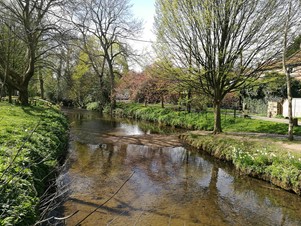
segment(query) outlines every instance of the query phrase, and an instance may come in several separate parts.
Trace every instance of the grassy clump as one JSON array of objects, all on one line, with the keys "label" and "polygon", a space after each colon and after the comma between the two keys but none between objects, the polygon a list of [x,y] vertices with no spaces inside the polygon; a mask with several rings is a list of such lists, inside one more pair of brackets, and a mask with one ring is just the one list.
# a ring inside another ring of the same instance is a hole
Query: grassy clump
[{"label": "grassy clump", "polygon": [[63,150],[65,150],[68,139],[67,132],[68,126],[66,118],[55,108],[47,106],[21,107],[1,102],[0,105],[0,225],[32,225],[38,217],[38,207],[41,196],[48,187],[50,180],[54,178],[54,170],[58,164],[58,158],[63,155]]},{"label": "grassy clump", "polygon": [[193,113],[188,114],[187,112],[183,111],[176,111],[171,108],[163,108],[156,106],[150,106],[146,107],[142,105],[138,104],[129,104],[119,103],[117,108],[115,110],[115,115],[122,117],[131,118],[149,121],[153,122],[157,122],[164,125],[176,127],[180,128],[195,129],[209,130],[213,129],[213,114]]},{"label": "grassy clump", "polygon": [[94,111],[99,110],[100,106],[99,107],[99,102],[90,102],[92,103],[88,103],[87,106],[87,110],[93,110]]},{"label": "grassy clump", "polygon": [[199,135],[188,133],[181,136],[181,138],[191,145],[205,151],[214,156],[220,159],[232,162],[238,170],[244,173],[270,182],[284,189],[293,191],[299,195],[301,195],[301,154],[283,149],[279,144],[265,140],[246,140],[241,137],[232,137],[221,135]]},{"label": "grassy clump", "polygon": [[[201,130],[212,131],[214,124],[214,116],[212,112],[192,113],[188,113],[184,111],[176,111],[171,108],[162,108],[158,106],[148,106],[146,107],[140,104],[131,104],[119,103],[115,113],[117,116],[157,122],[164,125],[195,130]],[[225,132],[251,132],[264,133],[283,134],[287,134],[287,125],[282,123],[277,123],[268,121],[258,120],[246,118],[235,118],[231,115],[222,114],[222,127]],[[294,135],[301,135],[301,127],[294,127]]]}]

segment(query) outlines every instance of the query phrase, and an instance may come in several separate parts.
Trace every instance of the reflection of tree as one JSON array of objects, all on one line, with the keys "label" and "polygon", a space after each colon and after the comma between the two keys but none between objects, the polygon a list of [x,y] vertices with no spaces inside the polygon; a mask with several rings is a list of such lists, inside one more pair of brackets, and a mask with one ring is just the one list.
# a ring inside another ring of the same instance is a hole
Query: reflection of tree
[{"label": "reflection of tree", "polygon": [[209,192],[212,196],[216,197],[218,194],[217,188],[218,174],[218,170],[219,170],[217,166],[215,165],[212,166],[211,175],[211,179],[209,185]]},{"label": "reflection of tree", "polygon": [[221,222],[218,224],[223,225],[222,223],[225,222],[224,217],[221,210],[219,200],[219,193],[217,187],[218,180],[219,168],[215,165],[217,164],[213,164],[211,170],[211,175],[210,182],[208,188],[207,198],[205,199],[206,201],[206,211],[210,212],[211,217],[212,216],[216,216],[216,223],[217,221]]},{"label": "reflection of tree", "polygon": [[104,161],[102,168],[102,174],[105,175],[109,175],[111,171],[112,167],[112,159],[113,155],[114,151],[113,153],[113,148],[109,148],[106,150],[105,151],[102,147],[101,152],[107,151],[106,155],[107,153],[107,159],[102,160]]},{"label": "reflection of tree", "polygon": [[[134,167],[137,171],[128,186],[129,188],[117,203],[122,206],[122,210],[126,209],[133,217],[141,211],[158,216],[169,217],[169,209],[175,207],[181,210],[174,215],[187,219],[187,222],[196,222],[203,225],[211,224],[214,216],[214,224],[224,225],[226,224],[241,225],[252,222],[260,222],[265,223],[269,220],[261,218],[266,214],[268,218],[274,215],[270,212],[276,209],[287,225],[299,219],[301,214],[299,208],[300,198],[286,192],[271,190],[262,187],[258,181],[254,183],[247,178],[233,177],[233,169],[221,163],[217,164],[208,155],[201,155],[192,150],[187,150],[183,148],[153,148],[143,145],[128,144],[112,143],[102,147],[102,148],[77,142],[71,142],[74,146],[76,159],[72,167],[73,174],[82,177],[89,177],[92,187],[93,196],[100,197],[115,189],[115,185],[120,184],[124,177],[128,175],[130,170]],[[132,142],[153,143],[162,145],[162,136],[137,136],[130,136]],[[91,119],[80,126],[85,129],[95,122],[94,115]],[[81,197],[81,194],[77,194],[80,199],[93,203],[98,203],[92,198]],[[111,209],[112,214],[121,208],[115,203]],[[174,140],[168,140],[168,136],[164,136],[166,139],[165,144],[170,144]],[[89,133],[89,139],[94,139],[94,133]],[[75,116],[79,120],[83,117],[79,114]],[[280,224],[280,220],[275,219],[272,221]],[[269,203],[269,209],[267,209],[267,200]],[[83,119],[88,119],[85,114]],[[97,128],[103,123],[98,123]],[[263,185],[268,186],[265,182]]]},{"label": "reflection of tree", "polygon": [[[277,208],[278,216],[282,215],[281,221],[286,221],[286,223],[282,224],[279,222],[280,225],[287,225],[290,220],[295,220],[299,222],[301,213],[300,204],[301,198],[295,195],[277,188],[263,181],[251,178],[247,178],[235,177],[233,183],[235,196],[237,200],[244,200],[244,203],[249,203],[256,200],[256,213],[263,211],[268,212],[267,205],[270,210],[275,209],[271,212],[275,212]],[[241,208],[250,208],[247,204]],[[253,212],[254,210],[254,206],[252,206]]]}]

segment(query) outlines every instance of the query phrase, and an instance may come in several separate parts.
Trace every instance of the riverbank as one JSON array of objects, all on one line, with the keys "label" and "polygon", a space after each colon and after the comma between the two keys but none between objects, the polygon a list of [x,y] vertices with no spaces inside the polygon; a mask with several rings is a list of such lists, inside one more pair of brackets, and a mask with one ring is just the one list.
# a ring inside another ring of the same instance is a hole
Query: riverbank
[{"label": "riverbank", "polygon": [[39,218],[42,211],[40,206],[44,201],[45,192],[54,189],[56,170],[59,164],[60,158],[63,158],[68,141],[68,124],[66,119],[57,108],[53,107],[47,106],[42,103],[38,106],[27,106],[25,107],[12,105],[1,101],[0,106],[0,204],[1,208],[0,213],[0,225],[33,225]]},{"label": "riverbank", "polygon": [[[126,103],[118,103],[118,105],[114,112],[115,116],[119,117],[130,118],[155,122],[165,126],[170,126],[178,128],[182,128],[192,130],[212,131],[214,126],[214,117],[213,112],[198,112],[188,113],[185,111],[178,111],[173,108],[165,107],[167,108],[162,108],[159,106],[143,106],[142,104]],[[233,115],[221,114],[221,121],[223,132],[263,133],[272,134],[287,134],[288,126],[284,123],[275,122],[256,119],[239,117]],[[294,127],[294,135],[298,135],[301,136],[301,126]]]},{"label": "riverbank", "polygon": [[243,134],[237,135],[225,134],[213,135],[209,133],[199,131],[195,131],[180,135],[180,137],[183,141],[196,148],[202,151],[204,151],[221,160],[231,162],[240,173],[270,182],[275,185],[288,191],[294,192],[299,195],[301,195],[301,151],[296,148],[301,146],[300,141],[294,143],[290,143],[272,138],[257,138]]},{"label": "riverbank", "polygon": [[[205,131],[211,129],[213,125],[213,116],[209,114],[205,116],[198,113],[193,113],[177,112],[170,109],[164,109],[157,107],[146,107],[135,104],[120,104],[115,113],[118,117],[126,117],[151,121],[161,124],[190,129],[197,129],[198,131],[194,132],[190,132],[180,135],[181,139],[188,144],[208,153],[223,161],[231,162],[241,173],[270,182],[286,190],[294,192],[301,196],[301,149],[300,151],[301,141],[288,142],[275,136],[261,136],[255,137],[247,133],[285,134],[287,130],[287,125],[279,123],[251,119],[222,117],[222,124],[223,128],[227,133],[217,135],[213,135]],[[295,127],[294,133],[300,136],[300,127]],[[235,136],[232,132],[236,132]]]}]

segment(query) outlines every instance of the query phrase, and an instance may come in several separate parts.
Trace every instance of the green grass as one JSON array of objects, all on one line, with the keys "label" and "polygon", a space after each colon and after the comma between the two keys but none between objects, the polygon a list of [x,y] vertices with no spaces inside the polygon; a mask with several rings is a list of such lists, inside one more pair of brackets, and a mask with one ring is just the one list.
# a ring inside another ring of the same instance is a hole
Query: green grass
[{"label": "green grass", "polygon": [[[157,122],[164,125],[195,130],[201,130],[212,131],[214,124],[214,116],[212,112],[194,113],[188,113],[184,111],[176,111],[172,108],[162,108],[158,106],[145,106],[138,104],[131,104],[119,103],[115,113],[118,116],[137,119],[150,121]],[[224,132],[247,132],[264,133],[283,134],[287,134],[288,127],[286,124],[267,121],[253,119],[247,118],[236,118],[232,115],[228,115],[222,114],[222,128]],[[294,127],[294,135],[301,135],[301,126],[297,127]]]},{"label": "green grass", "polygon": [[48,183],[54,176],[54,170],[58,164],[58,158],[62,155],[67,143],[67,133],[68,125],[65,117],[56,108],[41,105],[32,107],[23,107],[1,102],[0,105],[0,225],[32,225],[39,215],[38,208],[41,196],[48,187]]},{"label": "green grass", "polygon": [[191,145],[208,153],[220,159],[232,162],[237,169],[245,174],[268,181],[286,190],[293,191],[301,196],[301,154],[297,152],[293,152],[282,148],[279,144],[266,140],[246,140],[241,137],[233,137],[218,135],[220,136],[208,135],[202,135],[190,133],[182,134],[181,138]]},{"label": "green grass", "polygon": [[[259,140],[249,139],[224,135],[201,135],[194,133],[181,134],[181,138],[189,144],[210,154],[222,160],[230,161],[237,169],[245,174],[265,180],[285,189],[301,195],[301,154],[290,151],[272,140],[266,139]],[[213,122],[214,118],[212,112],[202,113],[188,113],[181,111],[176,111],[171,108],[165,108],[163,109],[158,106],[150,106],[146,107],[138,104],[120,104],[114,113],[119,116],[157,122],[161,124],[190,129],[211,131],[213,128]],[[289,125],[285,124],[247,118],[234,118],[233,116],[222,114],[222,127],[225,132],[249,132],[279,134],[286,134]],[[294,127],[294,135],[301,135],[301,127]]]}]

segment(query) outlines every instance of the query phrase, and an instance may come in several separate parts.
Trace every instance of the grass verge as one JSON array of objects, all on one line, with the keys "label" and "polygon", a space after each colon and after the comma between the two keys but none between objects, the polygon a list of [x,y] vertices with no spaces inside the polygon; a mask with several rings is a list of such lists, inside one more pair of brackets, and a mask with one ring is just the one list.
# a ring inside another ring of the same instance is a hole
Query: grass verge
[{"label": "grass verge", "polygon": [[44,105],[23,107],[1,102],[0,105],[0,209],[0,225],[33,225],[39,216],[39,208],[40,198],[53,180],[55,176],[55,170],[58,165],[58,160],[64,153],[68,139],[67,132],[68,126],[66,118],[55,108]]},{"label": "grass verge", "polygon": [[[115,115],[121,117],[131,118],[156,122],[163,125],[171,126],[180,128],[184,128],[192,130],[199,130],[212,131],[214,126],[214,116],[212,112],[196,113],[188,113],[184,111],[176,111],[171,108],[162,108],[158,106],[148,106],[146,107],[140,104],[117,103],[119,104],[115,110]],[[249,132],[260,133],[283,134],[287,134],[288,126],[287,124],[246,118],[234,118],[233,115],[228,115],[222,114],[222,127],[224,132]],[[301,135],[301,126],[298,127],[294,127],[294,135]]]},{"label": "grass verge", "polygon": [[189,144],[199,149],[207,152],[213,156],[220,159],[232,162],[236,169],[245,174],[250,175],[250,176],[268,181],[286,190],[294,192],[301,196],[301,153],[289,150],[284,148],[278,143],[264,139],[263,140],[249,139],[240,136],[236,136],[200,134],[189,132],[180,136],[180,138]]},{"label": "grass verge", "polygon": [[[180,135],[180,138],[189,144],[210,154],[222,160],[232,162],[236,169],[243,173],[272,183],[286,190],[294,192],[301,196],[301,153],[298,151],[291,151],[284,145],[280,145],[275,140],[263,139],[253,139],[240,136],[231,136],[223,134],[219,135],[211,135],[207,132],[201,132],[197,133],[190,132]],[[145,107],[138,104],[127,104],[121,103],[115,111],[117,116],[157,122],[160,124],[189,129],[208,131],[213,130],[213,113],[191,113],[181,112],[168,108],[162,108],[155,106],[151,106]],[[225,132],[251,132],[256,133],[287,134],[287,124],[244,118],[236,118],[229,116],[222,115],[222,127]],[[294,127],[294,135],[301,135],[301,127]]]}]

